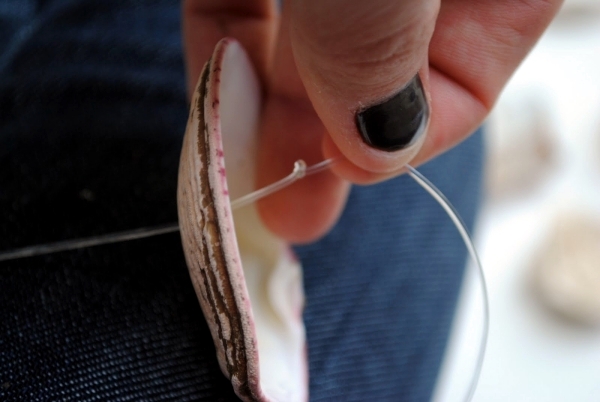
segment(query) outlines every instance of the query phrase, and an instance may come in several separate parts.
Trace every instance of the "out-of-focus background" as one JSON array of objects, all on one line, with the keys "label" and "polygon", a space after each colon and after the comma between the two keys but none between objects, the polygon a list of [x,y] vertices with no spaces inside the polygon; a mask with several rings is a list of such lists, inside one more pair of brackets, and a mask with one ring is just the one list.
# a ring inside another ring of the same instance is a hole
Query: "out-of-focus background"
[{"label": "out-of-focus background", "polygon": [[[566,0],[560,14],[509,83],[488,122],[487,143],[488,147],[485,204],[475,231],[476,242],[487,278],[491,308],[491,325],[486,357],[480,381],[473,400],[477,402],[573,401],[584,402],[600,401],[600,0]],[[462,401],[472,376],[482,328],[482,302],[480,286],[470,265],[450,345],[434,398],[435,402]]]}]

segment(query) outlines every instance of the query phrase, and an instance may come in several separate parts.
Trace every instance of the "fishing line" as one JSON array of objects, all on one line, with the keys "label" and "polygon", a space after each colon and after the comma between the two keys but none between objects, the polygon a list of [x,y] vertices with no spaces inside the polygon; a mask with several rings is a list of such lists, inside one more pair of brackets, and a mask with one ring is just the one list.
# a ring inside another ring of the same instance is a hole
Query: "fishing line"
[{"label": "fishing line", "polygon": [[478,354],[474,371],[466,396],[464,400],[470,402],[474,395],[482,370],[489,333],[490,317],[489,299],[487,285],[484,271],[473,241],[468,231],[467,227],[454,207],[439,189],[424,176],[410,165],[406,165],[409,175],[438,202],[445,211],[452,221],[460,234],[471,257],[475,264],[482,291],[484,314],[483,332],[482,333]]},{"label": "fishing line", "polygon": [[[137,228],[133,230],[117,232],[109,234],[36,245],[0,252],[0,262],[50,254],[59,252],[117,243],[146,238],[179,231],[179,223],[173,223],[159,226]],[[292,173],[280,180],[260,189],[243,196],[231,202],[231,208],[235,210],[255,202],[288,186],[302,178],[326,170],[333,162],[332,158],[308,167],[303,160],[295,161]]]},{"label": "fishing line", "polygon": [[150,237],[179,231],[179,224],[172,224],[150,227],[145,227],[127,231],[117,232],[105,235],[69,240],[26,247],[0,253],[0,262],[50,254],[65,251],[79,249],[96,246],[122,242]]},{"label": "fishing line", "polygon": [[[483,331],[473,376],[466,394],[465,401],[472,401],[482,369],[489,332],[489,325],[490,317],[488,292],[484,272],[473,242],[466,226],[455,209],[447,198],[426,178],[410,165],[406,165],[407,173],[413,179],[436,200],[449,216],[463,240],[469,253],[475,264],[482,289],[484,309],[484,318]],[[16,249],[0,253],[0,261],[13,260],[65,251],[146,238],[179,231],[179,226],[176,222],[168,225],[140,228],[132,230],[91,237],[44,244]],[[288,186],[302,178],[328,169],[336,160],[328,159],[308,167],[303,160],[296,161],[292,172],[281,180],[241,197],[231,202],[231,209],[237,209],[255,202]]]}]

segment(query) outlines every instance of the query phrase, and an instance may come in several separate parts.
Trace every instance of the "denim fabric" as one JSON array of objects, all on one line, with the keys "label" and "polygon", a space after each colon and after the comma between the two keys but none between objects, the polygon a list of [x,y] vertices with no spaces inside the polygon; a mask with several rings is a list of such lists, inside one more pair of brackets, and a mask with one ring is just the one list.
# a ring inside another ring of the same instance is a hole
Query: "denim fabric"
[{"label": "denim fabric", "polygon": [[[311,369],[311,401],[426,401],[430,399],[445,347],[466,260],[466,249],[451,221],[433,199],[407,175],[372,187],[354,187],[340,222],[330,234],[314,245],[296,248],[305,267],[304,276],[307,297],[306,318]],[[454,204],[467,224],[472,226],[478,205],[478,195],[481,179],[481,133],[477,133],[457,148],[419,169],[438,186]]]},{"label": "denim fabric", "polygon": [[[177,219],[175,194],[179,150],[187,117],[178,2],[163,0],[0,0],[0,250],[173,222]],[[228,401],[236,399],[217,365],[214,348],[187,273],[178,233],[146,239],[0,263],[0,400],[15,401],[128,401],[175,400]],[[309,345],[311,401],[425,401],[430,398],[442,358],[466,260],[466,250],[448,218],[429,196],[406,176],[375,186],[354,188],[339,224],[324,238],[315,244],[295,248],[304,266],[307,301],[305,316]],[[452,151],[422,167],[422,172],[440,187],[471,226],[477,210],[481,175],[481,136],[477,134]]]}]

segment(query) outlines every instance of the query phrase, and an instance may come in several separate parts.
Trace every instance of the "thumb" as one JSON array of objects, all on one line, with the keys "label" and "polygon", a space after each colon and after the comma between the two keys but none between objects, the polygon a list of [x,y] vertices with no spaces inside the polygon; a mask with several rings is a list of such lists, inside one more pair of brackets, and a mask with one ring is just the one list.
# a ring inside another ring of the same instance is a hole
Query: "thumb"
[{"label": "thumb", "polygon": [[365,183],[377,181],[396,173],[415,156],[424,140],[430,115],[428,96],[428,48],[439,9],[439,0],[408,0],[400,1],[378,0],[365,1],[331,0],[296,0],[292,3],[290,39],[298,71],[313,106],[330,135],[324,139],[323,149],[327,157],[343,157],[334,169],[341,176],[354,182]]}]

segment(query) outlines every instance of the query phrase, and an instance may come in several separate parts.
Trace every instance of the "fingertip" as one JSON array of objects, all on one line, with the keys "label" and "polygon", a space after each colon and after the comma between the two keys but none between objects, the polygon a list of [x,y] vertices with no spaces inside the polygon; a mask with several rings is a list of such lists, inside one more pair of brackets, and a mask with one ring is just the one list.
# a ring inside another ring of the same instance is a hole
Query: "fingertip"
[{"label": "fingertip", "polygon": [[322,172],[317,175],[305,178],[289,187],[258,202],[257,207],[260,215],[267,228],[281,238],[295,244],[303,244],[314,241],[322,237],[334,226],[343,210],[349,189],[349,184],[330,172]]},{"label": "fingertip", "polygon": [[[257,206],[260,215],[267,228],[280,237],[292,243],[304,243],[315,240],[327,233],[336,222],[344,206],[350,184],[328,170],[305,177],[286,188],[259,201]],[[279,96],[271,95],[267,100],[263,113],[258,161],[257,180],[258,188],[268,185],[290,174],[295,161],[302,159],[310,166],[323,160],[320,146],[325,132],[324,127],[308,103]]]},{"label": "fingertip", "polygon": [[431,97],[429,93],[429,70],[426,65],[409,83],[395,94],[388,97],[367,107],[363,106],[356,109],[353,122],[349,124],[338,124],[338,131],[333,130],[323,140],[322,149],[326,158],[335,158],[340,160],[333,169],[339,176],[356,184],[371,184],[385,180],[399,174],[404,171],[404,166],[412,161],[420,152],[424,144],[427,143],[432,119]]},{"label": "fingertip", "polygon": [[[372,183],[397,172],[415,156],[424,140],[431,114],[428,92],[428,48],[439,7],[438,0],[423,1],[419,0],[398,3],[382,1],[363,3],[351,8],[342,8],[340,3],[315,1],[296,2],[291,36],[296,63],[305,88],[315,110],[324,124],[336,147],[346,160],[334,168],[337,174],[356,183]],[[342,22],[332,28],[333,21]]]},{"label": "fingertip", "polygon": [[338,165],[336,172],[342,177],[356,183],[364,184],[380,181],[382,177],[389,177],[392,173],[397,172],[415,156],[424,142],[431,118],[431,104],[428,89],[429,80],[427,63],[425,62],[418,72],[398,89],[395,83],[390,83],[384,94],[377,97],[361,98],[364,94],[355,92],[350,99],[323,91],[309,83],[306,87],[313,106],[326,128],[334,144],[327,143],[328,151],[331,155],[342,154],[347,161]]}]

